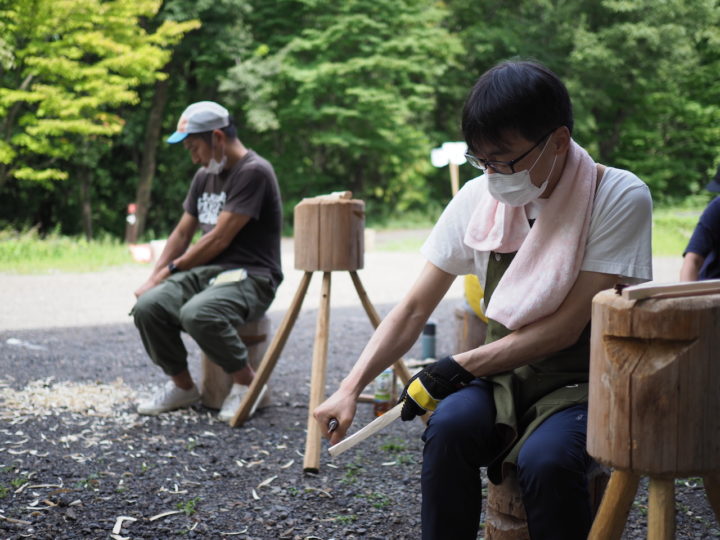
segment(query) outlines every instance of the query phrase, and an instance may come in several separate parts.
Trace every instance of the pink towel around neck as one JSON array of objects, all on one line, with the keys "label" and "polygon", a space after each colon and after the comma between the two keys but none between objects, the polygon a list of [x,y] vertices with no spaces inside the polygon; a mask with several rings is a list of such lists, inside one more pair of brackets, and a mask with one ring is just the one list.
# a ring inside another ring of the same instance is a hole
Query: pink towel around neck
[{"label": "pink towel around neck", "polygon": [[530,229],[524,207],[511,207],[495,200],[485,188],[468,225],[464,240],[465,244],[479,251],[509,253],[518,252],[497,286],[486,311],[487,316],[514,330],[554,313],[567,296],[579,273],[584,254],[593,205],[597,175],[595,162],[583,148],[571,141],[564,170],[550,197],[542,208],[532,228]]}]

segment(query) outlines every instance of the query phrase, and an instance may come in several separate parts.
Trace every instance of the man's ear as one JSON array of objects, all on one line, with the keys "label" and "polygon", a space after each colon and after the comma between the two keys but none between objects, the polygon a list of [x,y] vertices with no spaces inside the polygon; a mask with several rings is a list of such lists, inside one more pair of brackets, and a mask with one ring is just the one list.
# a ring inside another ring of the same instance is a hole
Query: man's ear
[{"label": "man's ear", "polygon": [[571,135],[569,129],[565,126],[561,126],[555,131],[552,143],[554,148],[555,155],[561,155],[567,153],[569,149],[571,139]]},{"label": "man's ear", "polygon": [[226,139],[225,134],[222,130],[216,129],[212,132],[213,139],[214,138],[215,139],[215,143],[219,146],[224,144]]}]

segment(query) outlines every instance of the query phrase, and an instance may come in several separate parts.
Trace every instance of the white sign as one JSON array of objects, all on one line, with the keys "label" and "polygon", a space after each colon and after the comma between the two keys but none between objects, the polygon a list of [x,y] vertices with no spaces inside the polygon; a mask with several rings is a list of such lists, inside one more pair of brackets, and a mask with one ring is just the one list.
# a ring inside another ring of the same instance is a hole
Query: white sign
[{"label": "white sign", "polygon": [[431,150],[431,161],[434,167],[443,167],[451,163],[458,165],[464,164],[466,160],[464,155],[467,151],[467,146],[465,142],[445,142],[439,147]]}]

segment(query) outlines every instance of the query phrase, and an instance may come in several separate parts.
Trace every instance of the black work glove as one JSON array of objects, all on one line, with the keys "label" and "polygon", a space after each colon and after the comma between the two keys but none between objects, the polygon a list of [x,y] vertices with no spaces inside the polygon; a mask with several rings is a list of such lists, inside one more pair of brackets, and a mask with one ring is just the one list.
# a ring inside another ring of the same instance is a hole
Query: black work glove
[{"label": "black work glove", "polygon": [[399,399],[400,402],[404,400],[404,404],[401,410],[401,417],[404,422],[435,409],[440,401],[452,393],[471,382],[475,377],[454,360],[451,356],[447,356],[423,369],[412,377],[404,389]]}]

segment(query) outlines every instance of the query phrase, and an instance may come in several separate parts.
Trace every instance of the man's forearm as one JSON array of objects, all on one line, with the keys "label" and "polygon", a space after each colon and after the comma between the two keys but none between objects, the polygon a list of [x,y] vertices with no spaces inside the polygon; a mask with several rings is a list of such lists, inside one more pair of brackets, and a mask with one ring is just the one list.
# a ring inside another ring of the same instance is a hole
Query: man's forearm
[{"label": "man's forearm", "polygon": [[592,272],[581,272],[575,284],[562,304],[554,313],[535,322],[518,329],[507,336],[492,343],[473,350],[453,355],[456,361],[476,376],[486,376],[511,370],[562,350],[575,343],[590,320],[591,314],[592,298],[600,291],[612,287],[618,277],[612,275]]},{"label": "man's forearm", "polygon": [[187,249],[192,239],[176,231],[174,231],[169,237],[163,250],[157,261],[152,273],[152,276],[157,275],[159,271],[165,269],[169,263],[181,256]]},{"label": "man's forearm", "polygon": [[705,258],[698,254],[691,252],[687,252],[684,257],[679,277],[680,281],[697,281],[699,278],[699,273]]},{"label": "man's forearm", "polygon": [[223,251],[227,248],[227,242],[217,237],[210,232],[204,236],[178,257],[173,259],[175,263],[180,269],[184,270],[196,267],[204,264],[212,260]]},{"label": "man's forearm", "polygon": [[402,357],[412,346],[420,334],[429,314],[414,312],[406,307],[399,305],[391,311],[378,327],[349,374],[341,383],[341,387],[357,396],[375,377],[390,365]]}]

